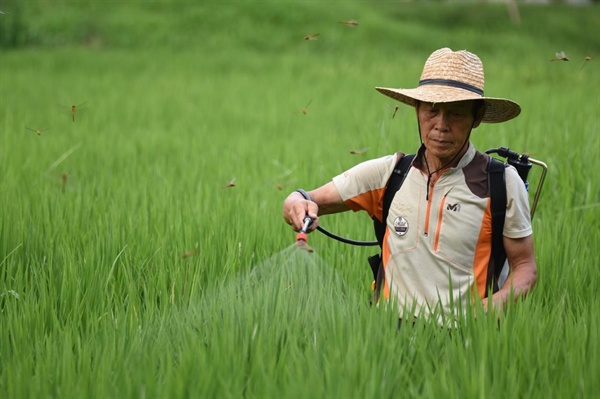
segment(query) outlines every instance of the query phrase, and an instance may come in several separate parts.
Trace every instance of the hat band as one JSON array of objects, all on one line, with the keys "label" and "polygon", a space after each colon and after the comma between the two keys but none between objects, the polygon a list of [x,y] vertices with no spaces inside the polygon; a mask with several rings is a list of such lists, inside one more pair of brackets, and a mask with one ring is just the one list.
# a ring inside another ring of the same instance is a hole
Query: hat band
[{"label": "hat band", "polygon": [[430,85],[439,85],[452,87],[464,89],[470,91],[479,95],[483,97],[483,90],[479,88],[469,84],[462,82],[453,80],[445,79],[424,79],[419,81],[419,86]]}]

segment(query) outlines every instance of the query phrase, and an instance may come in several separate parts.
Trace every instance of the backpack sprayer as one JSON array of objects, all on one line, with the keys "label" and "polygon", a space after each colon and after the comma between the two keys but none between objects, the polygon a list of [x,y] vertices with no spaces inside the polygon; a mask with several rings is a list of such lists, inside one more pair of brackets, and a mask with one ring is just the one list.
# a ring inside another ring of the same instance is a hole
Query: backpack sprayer
[{"label": "backpack sprayer", "polygon": [[[531,218],[533,218],[540,196],[547,171],[547,165],[543,162],[532,158],[526,154],[520,154],[506,147],[488,149],[485,154],[496,154],[506,159],[506,162],[514,167],[523,181],[528,191],[529,187],[528,175],[533,165],[540,166],[542,170],[537,186],[531,206],[530,213]],[[374,246],[379,245],[378,241],[359,241],[339,236],[327,230],[321,226],[317,226],[317,230],[329,237],[348,244],[359,246]],[[312,250],[307,244],[307,237],[306,233],[309,227],[312,223],[312,218],[305,216],[303,228],[297,233],[296,240],[296,244],[312,252]],[[505,263],[502,275],[508,274],[508,263]]]},{"label": "backpack sprayer", "polygon": [[[515,168],[523,181],[528,192],[529,190],[529,185],[528,176],[533,164],[537,165],[542,168],[542,171],[537,186],[531,206],[530,213],[530,217],[532,220],[536,209],[547,171],[547,165],[543,162],[532,158],[526,154],[520,154],[505,147],[500,147],[487,150],[485,154],[496,154],[507,159],[507,163]],[[508,259],[506,259],[498,277],[498,287],[502,287],[508,276],[510,269]]]},{"label": "backpack sprayer", "polygon": [[543,162],[532,158],[526,154],[518,154],[517,152],[513,151],[506,147],[500,147],[487,150],[485,154],[497,154],[507,159],[507,163],[515,168],[525,184],[527,190],[529,191],[529,181],[527,180],[529,172],[531,169],[533,164],[540,166],[542,170],[532,204],[531,203],[530,216],[533,218],[547,171],[547,165]]}]

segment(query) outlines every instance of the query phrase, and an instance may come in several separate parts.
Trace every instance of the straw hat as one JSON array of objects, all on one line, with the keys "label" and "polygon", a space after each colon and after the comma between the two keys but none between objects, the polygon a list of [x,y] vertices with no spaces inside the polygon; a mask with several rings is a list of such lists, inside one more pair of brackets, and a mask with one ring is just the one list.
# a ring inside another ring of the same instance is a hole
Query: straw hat
[{"label": "straw hat", "polygon": [[470,100],[485,100],[486,109],[482,122],[495,123],[507,121],[519,115],[521,109],[518,104],[508,99],[484,97],[484,76],[483,65],[478,56],[465,50],[455,52],[448,48],[442,48],[432,53],[425,63],[418,87],[413,89],[400,89],[376,87],[378,91],[401,102],[414,107],[418,101],[440,103]]}]

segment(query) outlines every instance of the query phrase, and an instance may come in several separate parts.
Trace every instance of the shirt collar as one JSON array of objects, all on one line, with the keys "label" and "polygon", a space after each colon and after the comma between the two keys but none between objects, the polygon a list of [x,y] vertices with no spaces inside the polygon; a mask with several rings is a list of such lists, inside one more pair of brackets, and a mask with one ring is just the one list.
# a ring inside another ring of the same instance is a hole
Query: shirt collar
[{"label": "shirt collar", "polygon": [[[475,157],[476,151],[474,147],[470,141],[466,144],[468,145],[467,151],[463,155],[456,166],[457,167],[451,167],[450,170],[457,169],[461,169],[468,165]],[[414,166],[422,170],[424,169],[423,157],[425,150],[425,146],[422,144],[418,151],[418,155],[414,162]]]},{"label": "shirt collar", "polygon": [[468,149],[467,150],[460,160],[455,169],[461,169],[468,165],[474,158],[476,153],[476,151],[473,145],[469,141],[468,145]]}]

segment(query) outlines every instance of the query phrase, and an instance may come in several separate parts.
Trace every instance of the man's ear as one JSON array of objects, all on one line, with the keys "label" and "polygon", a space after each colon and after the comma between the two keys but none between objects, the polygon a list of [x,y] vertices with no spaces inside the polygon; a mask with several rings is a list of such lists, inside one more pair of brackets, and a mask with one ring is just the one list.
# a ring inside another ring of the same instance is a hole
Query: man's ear
[{"label": "man's ear", "polygon": [[484,101],[481,101],[481,103],[477,104],[476,107],[475,117],[473,125],[473,129],[479,126],[482,121],[484,115],[486,110],[486,105]]}]

